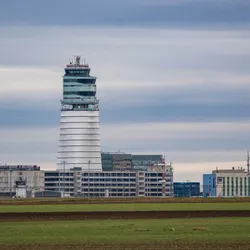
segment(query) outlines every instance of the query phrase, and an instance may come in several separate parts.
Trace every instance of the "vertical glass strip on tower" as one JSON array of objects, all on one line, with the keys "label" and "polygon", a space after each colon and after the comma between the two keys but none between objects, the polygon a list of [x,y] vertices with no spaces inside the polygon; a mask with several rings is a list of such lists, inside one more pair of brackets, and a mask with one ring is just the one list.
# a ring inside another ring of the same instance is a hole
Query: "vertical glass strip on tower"
[{"label": "vertical glass strip on tower", "polygon": [[98,101],[96,97],[96,77],[90,76],[90,70],[89,65],[85,63],[81,63],[81,56],[76,56],[72,62],[66,66],[63,78],[63,100],[61,100],[61,111],[60,134],[57,162],[57,169],[69,169],[79,167],[85,170],[98,171],[102,171],[101,162],[100,135],[99,128],[99,108]]}]

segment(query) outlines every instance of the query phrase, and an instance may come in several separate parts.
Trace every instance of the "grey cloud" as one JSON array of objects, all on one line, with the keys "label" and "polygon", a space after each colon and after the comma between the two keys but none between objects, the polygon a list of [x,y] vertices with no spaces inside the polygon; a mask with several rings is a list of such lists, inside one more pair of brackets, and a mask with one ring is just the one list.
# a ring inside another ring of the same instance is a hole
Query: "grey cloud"
[{"label": "grey cloud", "polygon": [[59,104],[57,109],[46,110],[48,109],[42,109],[42,107],[38,107],[34,105],[33,104],[33,109],[25,109],[19,108],[13,109],[13,107],[8,109],[9,108],[3,108],[0,110],[0,114],[3,119],[1,119],[0,123],[0,127],[4,128],[5,127],[44,127],[45,130],[48,127],[55,126],[59,124],[60,120],[60,106]]},{"label": "grey cloud", "polygon": [[237,1],[174,1],[170,1],[166,4],[162,0],[152,1],[121,1],[108,0],[104,1],[99,0],[85,1],[76,0],[71,4],[65,0],[60,0],[35,2],[31,0],[23,0],[22,2],[10,0],[1,5],[0,12],[0,21],[3,25],[10,24],[45,25],[72,25],[83,26],[90,25],[101,26],[105,25],[114,26],[166,26],[171,27],[206,26],[217,26],[222,25],[230,27],[237,25],[249,24],[250,18],[249,19],[250,4],[245,0]]},{"label": "grey cloud", "polygon": [[249,101],[248,94],[250,89],[248,85],[250,78],[248,69],[250,54],[249,42],[250,36],[247,31],[188,31],[155,29],[149,32],[144,29],[93,29],[63,28],[58,27],[48,28],[16,28],[1,28],[0,53],[1,60],[0,65],[10,65],[14,68],[1,68],[1,103],[2,107],[1,114],[7,118],[1,121],[1,126],[36,126],[40,124],[47,126],[56,126],[59,115],[63,68],[69,57],[76,51],[86,51],[92,68],[92,74],[98,77],[98,96],[101,101],[101,120],[103,124],[120,122],[167,121],[200,121],[248,119]]},{"label": "grey cloud", "polygon": [[223,162],[242,162],[246,160],[246,153],[245,149],[241,150],[228,150],[222,149],[224,150],[199,151],[199,150],[190,151],[192,150],[182,151],[181,153],[177,151],[165,152],[166,157],[167,161],[172,161],[173,163],[177,162],[180,164],[199,163],[203,163],[205,166],[207,162],[209,164],[214,164],[214,169],[216,165],[216,163],[219,164]]},{"label": "grey cloud", "polygon": [[[204,85],[170,86],[148,87],[141,91],[140,85],[132,90],[129,88],[117,89],[107,88],[103,88],[97,93],[100,100],[100,119],[102,124],[134,123],[139,122],[158,122],[191,121],[195,122],[202,121],[233,121],[240,120],[245,121],[249,119],[250,100],[249,98],[250,86],[243,84],[235,85],[212,83]],[[55,94],[48,95],[45,100],[43,95],[39,96],[39,92],[34,92],[36,99],[30,98],[29,94],[11,97],[11,95],[1,99],[0,103],[2,108],[0,114],[4,119],[0,119],[0,127],[39,126],[44,126],[46,127],[55,126],[59,123],[60,115],[60,107],[59,96]]]},{"label": "grey cloud", "polygon": [[37,128],[27,127],[20,127],[14,128],[9,127],[0,129],[0,136],[1,140],[0,147],[0,161],[11,163],[24,164],[44,164],[47,162],[53,165],[56,161],[56,156],[59,131],[58,127],[56,128],[45,128],[42,126]]},{"label": "grey cloud", "polygon": [[[93,69],[93,74],[98,76],[103,81],[119,81],[119,79],[134,81],[142,80],[155,82],[162,81],[169,81],[173,75],[185,74],[185,71],[192,71],[193,76],[207,78],[215,78],[216,74],[229,73],[227,74],[247,75],[249,72],[248,67],[250,60],[250,37],[249,32],[243,31],[225,31],[221,32],[209,31],[196,31],[192,30],[183,32],[179,30],[164,30],[128,29],[87,29],[63,28],[55,27],[53,28],[4,28],[0,29],[0,54],[1,58],[0,65],[6,66],[43,67],[47,67],[58,72],[58,76],[63,73],[63,68],[72,55],[81,53],[86,55]],[[201,72],[212,70],[212,76]]]},{"label": "grey cloud", "polygon": [[[38,154],[39,151],[41,155],[46,155],[51,154],[53,151],[55,156],[57,149],[57,138],[58,137],[54,136],[55,141],[52,142],[54,143],[50,143],[50,141],[42,142],[35,138],[32,143],[30,142],[24,141],[18,141],[13,142],[6,140],[5,143],[0,145],[1,155],[5,155],[12,154],[12,155],[25,154],[26,156],[30,154]],[[30,158],[33,159],[32,155]],[[40,160],[42,160],[42,156]]]},{"label": "grey cloud", "polygon": [[[214,151],[234,151],[247,149],[249,145],[248,135],[250,131],[248,127],[249,121],[244,123],[245,125],[245,130],[239,122],[234,125],[227,123],[210,124],[208,123],[176,123],[173,124],[166,122],[161,126],[157,125],[157,123],[147,124],[148,123],[133,125],[122,125],[118,126],[106,125],[101,128],[102,136],[102,146],[104,150],[110,151],[114,151],[119,148],[142,152],[150,150],[157,152],[174,152],[197,151],[201,152]],[[108,131],[108,127],[110,127],[111,132]],[[179,124],[184,126],[179,128]]]}]

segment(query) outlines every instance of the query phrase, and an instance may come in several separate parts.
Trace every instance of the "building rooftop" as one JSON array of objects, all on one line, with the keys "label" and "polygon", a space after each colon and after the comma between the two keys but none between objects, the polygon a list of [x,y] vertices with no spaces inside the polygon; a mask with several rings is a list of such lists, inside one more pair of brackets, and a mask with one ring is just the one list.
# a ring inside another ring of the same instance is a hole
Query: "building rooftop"
[{"label": "building rooftop", "polygon": [[217,169],[212,171],[213,174],[220,173],[246,173],[245,169],[241,168],[243,167],[237,167],[239,168],[232,167],[232,169]]},{"label": "building rooftop", "polygon": [[0,165],[0,171],[9,170],[19,171],[23,171],[40,170],[40,166],[34,165]]}]

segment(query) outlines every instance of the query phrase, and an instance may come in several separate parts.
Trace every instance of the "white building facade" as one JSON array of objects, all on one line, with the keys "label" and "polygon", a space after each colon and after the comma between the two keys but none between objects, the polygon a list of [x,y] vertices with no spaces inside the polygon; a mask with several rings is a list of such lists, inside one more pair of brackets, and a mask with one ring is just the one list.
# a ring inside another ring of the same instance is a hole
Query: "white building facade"
[{"label": "white building facade", "polygon": [[245,197],[249,196],[250,193],[249,182],[250,181],[248,173],[243,169],[241,168],[231,168],[233,169],[223,170],[215,170],[211,173],[215,174],[216,178],[216,196],[219,197]]},{"label": "white building facade", "polygon": [[94,171],[102,171],[101,160],[100,131],[99,128],[99,108],[98,101],[96,97],[96,77],[89,76],[90,70],[88,64],[82,64],[80,56],[77,56],[72,63],[66,66],[63,81],[63,97],[61,110],[60,133],[57,161],[57,169],[63,169],[82,168],[83,170]]},{"label": "white building facade", "polygon": [[250,177],[249,173],[242,168],[237,168],[233,167],[232,169],[218,169],[214,170],[211,174],[203,174],[203,192],[204,196],[209,197],[209,196],[214,197],[246,197],[250,196]]}]

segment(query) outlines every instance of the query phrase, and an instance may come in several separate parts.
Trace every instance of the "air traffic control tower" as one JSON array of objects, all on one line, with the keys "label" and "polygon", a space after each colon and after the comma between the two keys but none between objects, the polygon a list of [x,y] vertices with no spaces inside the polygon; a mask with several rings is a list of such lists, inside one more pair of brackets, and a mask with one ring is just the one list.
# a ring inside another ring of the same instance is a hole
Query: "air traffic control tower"
[{"label": "air traffic control tower", "polygon": [[88,64],[83,63],[80,56],[76,56],[71,63],[67,65],[65,69],[65,73],[63,77],[63,98],[61,101],[60,137],[59,142],[57,160],[57,169],[64,169],[68,170],[76,167],[82,168],[82,170],[91,171],[102,171],[101,160],[100,135],[99,126],[99,109],[98,100],[96,97],[96,77],[90,76],[90,69]]}]

